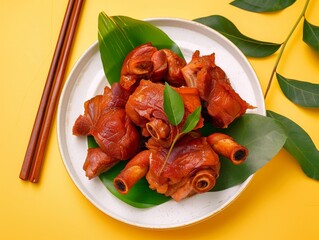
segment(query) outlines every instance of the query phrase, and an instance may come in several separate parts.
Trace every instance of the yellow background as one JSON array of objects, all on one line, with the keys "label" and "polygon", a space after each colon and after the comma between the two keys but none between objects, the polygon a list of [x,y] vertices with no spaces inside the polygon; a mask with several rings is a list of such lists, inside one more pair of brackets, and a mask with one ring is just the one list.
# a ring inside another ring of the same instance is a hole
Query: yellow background
[{"label": "yellow background", "polygon": [[[227,208],[215,216],[203,222],[186,228],[162,231],[147,230],[127,225],[111,218],[98,210],[83,196],[73,183],[64,166],[59,151],[56,130],[56,117],[53,123],[40,182],[36,184],[20,180],[18,176],[54,50],[67,2],[62,0],[0,0],[0,92],[1,116],[0,120],[1,144],[0,186],[1,191],[0,204],[0,239],[151,239],[155,240],[182,239],[220,239],[318,239],[319,191],[319,182],[306,177],[296,162],[284,149],[256,174],[248,188]],[[97,17],[100,11],[104,11],[110,15],[125,15],[140,19],[152,17],[175,17],[191,19],[217,14],[227,17],[245,34],[256,39],[275,42],[283,42],[303,8],[305,0],[299,0],[290,7],[281,12],[270,14],[258,14],[245,11],[232,6],[229,1],[199,0],[195,1],[175,0],[148,1],[144,0],[87,0],[84,5],[67,71],[67,75],[81,55],[97,38]],[[302,24],[299,24],[288,45],[278,68],[278,72],[288,78],[298,79],[319,84],[319,54],[310,49],[302,40]],[[316,145],[319,146],[318,122],[319,110],[301,108],[288,101],[283,95],[275,79],[266,101],[266,107],[290,118],[306,130]],[[278,54],[270,57],[261,59],[249,59],[259,78],[264,92]],[[306,15],[308,21],[319,27],[319,1],[311,0]]]}]

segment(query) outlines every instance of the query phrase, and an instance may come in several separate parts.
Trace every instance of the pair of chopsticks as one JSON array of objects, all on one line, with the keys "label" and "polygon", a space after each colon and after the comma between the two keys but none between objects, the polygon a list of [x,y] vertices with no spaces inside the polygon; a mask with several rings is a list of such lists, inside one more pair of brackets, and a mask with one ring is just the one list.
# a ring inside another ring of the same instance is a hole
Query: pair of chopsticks
[{"label": "pair of chopsticks", "polygon": [[43,92],[38,110],[31,134],[25,156],[19,177],[23,180],[28,180],[34,183],[38,182],[46,146],[55,110],[59,97],[60,91],[64,77],[70,51],[75,33],[76,27],[83,4],[83,0],[69,0],[64,18],[51,64],[45,86]]}]

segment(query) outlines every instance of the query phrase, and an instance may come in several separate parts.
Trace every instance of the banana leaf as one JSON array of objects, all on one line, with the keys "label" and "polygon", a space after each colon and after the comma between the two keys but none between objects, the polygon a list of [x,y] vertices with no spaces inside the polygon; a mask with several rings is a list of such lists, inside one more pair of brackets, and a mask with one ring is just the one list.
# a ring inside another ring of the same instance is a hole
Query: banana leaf
[{"label": "banana leaf", "polygon": [[109,17],[105,12],[100,12],[98,19],[98,38],[100,55],[105,75],[109,83],[111,84],[119,81],[121,68],[123,62],[127,54],[136,47],[145,43],[152,42],[153,45],[159,49],[167,48],[173,51],[183,58],[183,55],[178,46],[161,30],[150,23],[125,16],[115,16]]}]

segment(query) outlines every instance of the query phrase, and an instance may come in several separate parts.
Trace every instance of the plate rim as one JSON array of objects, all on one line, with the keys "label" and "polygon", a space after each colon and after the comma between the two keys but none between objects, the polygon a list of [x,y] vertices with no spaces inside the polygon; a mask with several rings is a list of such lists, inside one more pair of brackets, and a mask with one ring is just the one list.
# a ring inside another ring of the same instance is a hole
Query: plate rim
[{"label": "plate rim", "polygon": [[[135,224],[131,222],[125,220],[118,217],[113,214],[107,213],[94,201],[93,202],[91,198],[86,192],[81,189],[83,183],[79,183],[71,173],[73,170],[70,169],[68,164],[66,163],[64,149],[62,149],[62,145],[63,141],[60,131],[62,123],[61,120],[61,115],[63,115],[62,108],[63,108],[62,103],[68,88],[69,88],[71,83],[72,77],[81,64],[83,64],[84,59],[91,53],[92,54],[98,46],[98,42],[97,40],[92,44],[83,52],[74,65],[71,70],[66,80],[61,93],[58,107],[57,122],[57,134],[58,138],[59,150],[63,163],[63,164],[66,169],[69,176],[78,189],[87,199],[92,204],[101,211],[105,214],[112,218],[130,225],[139,227],[143,228],[156,229],[167,229],[178,228],[188,226],[201,222],[214,216],[222,211],[235,201],[247,187],[253,178],[254,174],[247,178],[243,183],[239,184],[240,186],[236,193],[216,210],[212,212],[208,213],[204,216],[181,224],[177,224],[170,226],[165,227],[139,224]],[[182,23],[187,24],[196,25],[202,28],[206,31],[211,31],[216,35],[221,38],[237,52],[245,62],[246,67],[248,67],[255,78],[259,93],[258,94],[262,96],[262,92],[260,83],[256,74],[253,68],[247,59],[244,55],[232,42],[222,35],[215,30],[208,27],[200,23],[193,21],[180,18],[171,18],[167,17],[161,18],[157,17],[155,18],[148,18],[143,20],[152,23],[158,21],[183,22]],[[264,113],[260,115],[265,115],[265,102],[263,99],[262,104],[263,112]],[[66,112],[63,113],[66,115]]]}]

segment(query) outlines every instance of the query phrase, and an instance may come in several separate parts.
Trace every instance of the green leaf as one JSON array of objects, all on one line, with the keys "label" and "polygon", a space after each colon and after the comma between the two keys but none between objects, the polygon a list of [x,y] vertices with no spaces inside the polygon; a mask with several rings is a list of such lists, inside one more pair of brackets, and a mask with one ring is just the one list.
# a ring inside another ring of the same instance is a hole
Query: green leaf
[{"label": "green leaf", "polygon": [[105,75],[109,83],[111,84],[119,81],[122,64],[127,54],[134,48],[145,43],[150,42],[159,49],[166,48],[173,51],[182,57],[183,56],[179,48],[162,30],[147,22],[123,16],[116,16],[110,17],[103,12],[100,12],[98,19],[98,38],[100,54]]},{"label": "green leaf", "polygon": [[90,135],[88,136],[87,137],[88,148],[95,148],[99,147],[95,140],[93,136]]},{"label": "green leaf", "polygon": [[309,136],[301,127],[291,120],[285,117],[274,112],[268,110],[267,115],[275,119],[280,122],[285,129],[288,137],[284,146],[285,149],[297,160],[303,171],[307,176],[314,179],[319,180],[319,152]]},{"label": "green leaf", "polygon": [[304,19],[303,32],[303,41],[311,47],[318,51],[319,51],[319,26],[311,25],[313,24],[309,23],[306,19]]},{"label": "green leaf", "polygon": [[99,14],[98,23],[98,35],[99,49],[105,75],[109,83],[111,84],[115,82],[118,82],[120,78],[120,74],[122,63],[128,53],[134,48],[134,44],[128,39],[124,32],[119,29],[113,19],[109,17],[103,12]]},{"label": "green leaf", "polygon": [[280,48],[281,44],[274,43],[261,41],[243,35],[231,21],[224,17],[219,15],[212,15],[206,17],[195,19],[194,21],[201,23],[217,31],[223,35],[236,45],[246,56],[259,58],[268,56],[276,52]]},{"label": "green leaf", "polygon": [[201,106],[197,107],[187,118],[184,127],[183,125],[182,133],[187,133],[193,130],[199,121],[201,116]]},{"label": "green leaf", "polygon": [[147,181],[144,177],[136,183],[130,190],[129,193],[124,195],[118,192],[114,186],[113,180],[120,172],[126,165],[126,161],[121,161],[111,169],[104,173],[100,174],[99,178],[106,187],[114,196],[132,206],[139,208],[147,208],[155,206],[163,203],[171,199],[170,197],[166,197],[165,195],[159,194],[155,191],[150,189]]},{"label": "green leaf", "polygon": [[277,73],[276,72],[277,79],[282,91],[287,98],[296,104],[297,104],[304,107],[309,107],[318,108],[319,106],[319,84],[315,84],[297,80],[289,79],[288,79]]},{"label": "green leaf", "polygon": [[217,180],[216,186],[211,190],[213,191],[222,190],[241,183],[271,160],[282,148],[286,140],[286,134],[280,123],[271,118],[255,114],[246,114],[237,120],[228,128],[223,132],[231,136],[239,143],[248,148],[249,154],[244,163],[240,165],[233,165],[230,160],[221,157],[221,165],[220,176]]},{"label": "green leaf", "polygon": [[262,0],[236,0],[230,3],[230,4],[237,7],[248,11],[255,12],[272,12],[282,10],[288,7],[293,4],[296,0],[272,0],[268,1]]},{"label": "green leaf", "polygon": [[176,126],[181,122],[184,116],[184,103],[182,98],[178,92],[176,91],[171,87],[169,85],[166,81],[165,83],[164,94],[164,110],[167,116],[170,123]]}]

